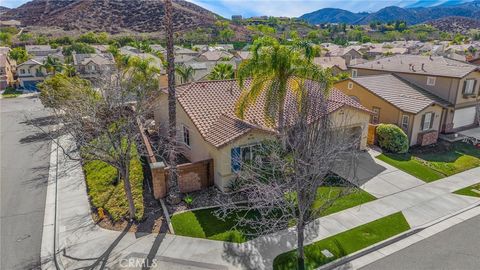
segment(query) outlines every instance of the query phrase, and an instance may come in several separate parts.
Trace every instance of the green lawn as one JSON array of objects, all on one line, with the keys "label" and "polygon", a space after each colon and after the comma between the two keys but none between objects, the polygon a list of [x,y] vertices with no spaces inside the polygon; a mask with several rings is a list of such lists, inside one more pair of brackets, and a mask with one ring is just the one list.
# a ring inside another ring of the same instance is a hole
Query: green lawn
[{"label": "green lawn", "polygon": [[[408,223],[401,212],[382,218],[344,232],[308,245],[304,248],[306,259],[306,269],[315,269],[327,263],[350,254],[387,239],[410,229]],[[295,249],[289,252],[281,254],[274,259],[273,266],[274,270],[286,270],[297,269],[297,254]],[[320,251],[327,249],[335,256],[331,258],[325,257]]]},{"label": "green lawn", "polygon": [[2,97],[5,98],[14,98],[22,94],[23,92],[15,90],[14,88],[7,87],[7,89],[2,93]]},{"label": "green lawn", "polygon": [[473,145],[460,142],[456,142],[449,147],[442,147],[432,148],[426,151],[414,151],[404,154],[399,154],[385,153],[377,157],[377,158],[410,174],[426,182],[430,182],[470,169],[480,166],[480,149],[475,148]]},{"label": "green lawn", "polygon": [[[120,179],[116,185],[114,183],[117,178],[117,170],[111,166],[101,161],[86,161],[83,167],[85,174],[87,185],[88,194],[92,204],[97,209],[102,208],[116,221],[128,216],[128,202],[125,193],[123,183]],[[141,162],[136,153],[134,158],[132,160],[130,166],[130,180],[132,188],[132,192],[136,209],[135,217],[139,221],[143,216],[144,211],[143,198],[143,171]]]},{"label": "green lawn", "polygon": [[471,186],[458,190],[454,192],[456,194],[470,196],[476,197],[480,197],[480,194],[476,192],[472,191],[472,189],[474,189],[478,191],[480,191],[480,183],[478,183]]},{"label": "green lawn", "polygon": [[[253,231],[247,228],[234,228],[237,223],[238,216],[246,213],[239,213],[230,217],[224,221],[217,218],[213,213],[217,208],[212,208],[185,212],[172,216],[172,223],[175,233],[179,235],[217,240],[240,243],[244,242],[254,237],[250,235]],[[376,198],[358,188],[353,191],[343,196],[333,204],[321,212],[320,216],[323,216],[374,200]],[[314,208],[322,207],[325,203],[334,198],[345,188],[341,187],[320,187],[317,192],[317,199],[314,204]],[[249,213],[252,218],[256,213]]]}]

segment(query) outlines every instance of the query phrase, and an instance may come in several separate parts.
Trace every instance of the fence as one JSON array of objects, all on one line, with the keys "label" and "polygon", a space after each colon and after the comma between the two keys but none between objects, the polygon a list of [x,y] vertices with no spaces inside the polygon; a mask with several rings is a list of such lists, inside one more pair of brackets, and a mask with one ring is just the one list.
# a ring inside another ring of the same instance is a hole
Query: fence
[{"label": "fence", "polygon": [[[214,183],[214,164],[212,159],[204,160],[192,163],[186,163],[177,166],[177,179],[180,192],[185,193],[191,192],[203,189],[213,185]],[[157,199],[165,197],[168,191],[168,176],[170,169],[162,162],[158,162],[151,146],[150,141],[144,130],[143,126],[138,119],[137,122],[141,136],[143,142],[147,153],[146,156],[149,163],[149,167],[151,172],[154,197]]]},{"label": "fence", "polygon": [[369,124],[368,127],[367,144],[370,145],[374,145],[376,142],[376,131],[377,125],[371,124]]}]

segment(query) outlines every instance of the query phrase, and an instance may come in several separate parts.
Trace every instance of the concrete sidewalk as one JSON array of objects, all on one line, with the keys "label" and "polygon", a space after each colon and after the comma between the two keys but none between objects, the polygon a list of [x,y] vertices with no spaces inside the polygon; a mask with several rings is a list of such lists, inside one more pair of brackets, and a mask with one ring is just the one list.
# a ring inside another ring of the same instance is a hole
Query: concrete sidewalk
[{"label": "concrete sidewalk", "polygon": [[[112,269],[124,268],[129,269],[141,269],[145,260],[151,269],[271,269],[273,260],[277,255],[296,248],[296,235],[293,229],[282,231],[241,244],[236,244],[209,240],[162,234],[141,234],[105,230],[95,225],[91,219],[90,210],[83,173],[79,163],[59,155],[58,192],[58,258],[66,269],[85,267],[97,268],[108,267]],[[319,219],[307,227],[307,243],[311,243],[397,212],[401,210],[412,227],[416,227],[453,213],[480,201],[480,199],[452,194],[456,190],[480,182],[480,168],[476,168],[429,184],[419,185],[356,207],[351,208]],[[63,138],[61,144],[68,144],[67,139]]]}]

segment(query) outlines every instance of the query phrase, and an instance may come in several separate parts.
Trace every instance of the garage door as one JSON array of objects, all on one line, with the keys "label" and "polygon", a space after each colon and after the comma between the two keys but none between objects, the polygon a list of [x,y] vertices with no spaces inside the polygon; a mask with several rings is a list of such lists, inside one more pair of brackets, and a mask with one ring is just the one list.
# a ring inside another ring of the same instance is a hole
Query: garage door
[{"label": "garage door", "polygon": [[468,108],[458,109],[454,111],[453,128],[457,128],[465,126],[472,125],[473,124],[475,120],[475,116],[476,112],[475,107],[470,107]]}]

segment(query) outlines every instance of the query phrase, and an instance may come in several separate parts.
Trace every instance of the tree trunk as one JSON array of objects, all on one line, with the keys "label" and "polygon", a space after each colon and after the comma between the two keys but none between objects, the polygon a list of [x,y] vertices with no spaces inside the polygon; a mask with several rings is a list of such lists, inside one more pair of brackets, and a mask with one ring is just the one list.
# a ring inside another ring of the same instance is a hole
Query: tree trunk
[{"label": "tree trunk", "polygon": [[132,194],[130,181],[129,176],[129,168],[130,162],[127,162],[127,164],[123,170],[122,176],[124,184],[124,188],[128,202],[129,206],[129,217],[132,221],[135,217],[135,213],[136,211]]},{"label": "tree trunk", "polygon": [[169,170],[168,188],[169,198],[171,203],[179,203],[178,199],[179,195],[177,182],[176,153],[176,104],[175,81],[174,51],[173,36],[172,5],[171,0],[165,0],[165,21],[167,44],[167,64],[168,86],[168,101],[169,123],[168,139],[169,143],[168,155],[170,172]]},{"label": "tree trunk", "polygon": [[304,270],[305,268],[305,264],[304,245],[304,229],[303,220],[302,222],[299,221],[298,225],[297,223],[297,257],[298,255],[297,262],[297,266],[298,270]]}]

